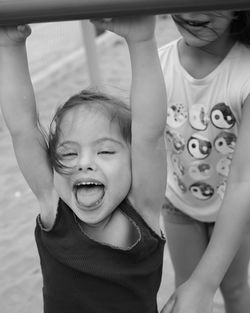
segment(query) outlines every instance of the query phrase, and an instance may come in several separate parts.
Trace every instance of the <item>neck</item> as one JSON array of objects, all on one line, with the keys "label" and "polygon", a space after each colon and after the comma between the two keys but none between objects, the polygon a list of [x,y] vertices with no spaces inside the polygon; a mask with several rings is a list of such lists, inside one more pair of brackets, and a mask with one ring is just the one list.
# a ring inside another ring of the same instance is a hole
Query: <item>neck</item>
[{"label": "neck", "polygon": [[111,214],[101,221],[97,223],[93,224],[88,224],[82,221],[80,221],[81,228],[83,229],[85,233],[91,236],[96,236],[105,232],[106,231],[106,227],[109,225],[111,218],[112,220],[113,213]]},{"label": "neck", "polygon": [[179,53],[180,62],[187,72],[194,78],[199,79],[206,77],[210,73],[221,63],[228,53],[232,47],[235,42],[228,36],[224,36],[219,39],[205,46],[201,47],[196,47],[190,46],[182,39],[179,43],[178,49]]}]

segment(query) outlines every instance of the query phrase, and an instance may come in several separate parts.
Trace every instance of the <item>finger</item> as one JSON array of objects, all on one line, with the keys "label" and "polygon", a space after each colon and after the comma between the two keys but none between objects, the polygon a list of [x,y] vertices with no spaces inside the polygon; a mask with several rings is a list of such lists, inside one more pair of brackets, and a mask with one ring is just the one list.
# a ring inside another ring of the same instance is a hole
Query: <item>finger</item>
[{"label": "finger", "polygon": [[29,36],[31,33],[31,29],[29,25],[25,24],[26,25],[19,25],[17,26],[17,30],[22,33],[26,36]]}]

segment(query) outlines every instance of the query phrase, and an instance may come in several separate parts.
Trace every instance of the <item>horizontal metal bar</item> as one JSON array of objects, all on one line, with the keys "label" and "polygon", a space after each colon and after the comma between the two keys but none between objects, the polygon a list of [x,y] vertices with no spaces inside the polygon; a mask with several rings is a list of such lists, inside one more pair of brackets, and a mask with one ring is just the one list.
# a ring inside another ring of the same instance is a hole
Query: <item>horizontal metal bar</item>
[{"label": "horizontal metal bar", "polygon": [[142,14],[159,14],[195,11],[218,10],[225,10],[230,9],[239,10],[250,9],[250,0],[0,0],[0,24],[5,25],[57,21],[76,20],[103,17],[107,17]]}]

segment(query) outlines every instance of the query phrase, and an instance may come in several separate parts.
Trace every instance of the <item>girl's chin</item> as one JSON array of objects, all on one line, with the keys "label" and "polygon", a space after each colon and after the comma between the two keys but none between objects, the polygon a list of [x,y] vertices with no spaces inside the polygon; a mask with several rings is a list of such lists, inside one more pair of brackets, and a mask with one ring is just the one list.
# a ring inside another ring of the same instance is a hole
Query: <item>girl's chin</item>
[{"label": "girl's chin", "polygon": [[102,217],[98,215],[99,216],[88,216],[84,215],[84,216],[81,214],[77,214],[78,219],[81,221],[83,228],[84,226],[83,230],[93,229],[101,227],[105,224],[106,224],[106,221],[110,219],[107,217]]},{"label": "girl's chin", "polygon": [[184,41],[187,46],[200,48],[205,47],[215,42],[216,40],[217,39],[211,36],[209,37],[204,37],[204,36],[197,34],[197,36],[194,32],[194,34],[187,33],[186,35],[186,33],[182,35]]},{"label": "girl's chin", "polygon": [[75,213],[78,217],[81,220],[86,223],[98,223],[101,218],[100,217],[102,209],[103,201],[99,202],[99,203],[88,206],[83,205],[82,203],[78,203],[76,200],[74,205],[75,209]]},{"label": "girl's chin", "polygon": [[90,205],[86,205],[82,203],[80,203],[76,201],[75,203],[77,208],[80,212],[86,212],[86,213],[95,211],[99,209],[102,205],[102,201],[98,202],[99,203],[94,203]]},{"label": "girl's chin", "polygon": [[87,210],[89,211],[83,210],[78,208],[74,213],[75,213],[79,220],[80,219],[83,223],[90,224],[94,224],[99,222],[100,218],[97,214],[96,215],[93,211]]}]

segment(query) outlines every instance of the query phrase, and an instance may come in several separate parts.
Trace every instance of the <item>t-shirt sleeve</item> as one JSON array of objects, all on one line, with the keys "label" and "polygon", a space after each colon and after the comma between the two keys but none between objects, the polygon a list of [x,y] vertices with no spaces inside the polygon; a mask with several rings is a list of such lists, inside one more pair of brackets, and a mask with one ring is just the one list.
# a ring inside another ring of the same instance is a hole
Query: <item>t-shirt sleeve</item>
[{"label": "t-shirt sleeve", "polygon": [[[241,101],[244,105],[244,103],[250,93],[250,75],[246,80],[244,84],[242,85],[241,92]],[[250,69],[249,67],[249,71],[250,73]]]}]

